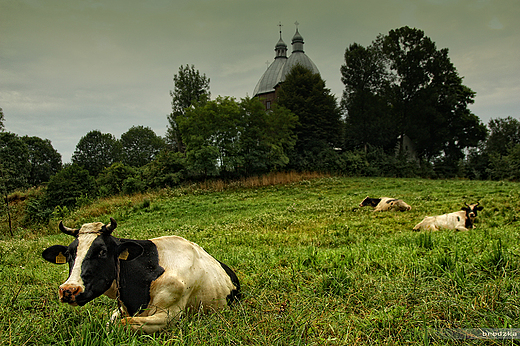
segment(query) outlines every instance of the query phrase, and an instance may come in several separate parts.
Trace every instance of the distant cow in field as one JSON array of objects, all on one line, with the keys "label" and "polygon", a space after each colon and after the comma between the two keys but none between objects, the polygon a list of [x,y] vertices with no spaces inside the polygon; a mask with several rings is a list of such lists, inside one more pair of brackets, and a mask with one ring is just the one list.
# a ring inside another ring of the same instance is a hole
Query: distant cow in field
[{"label": "distant cow in field", "polygon": [[418,224],[413,229],[414,231],[427,230],[435,231],[443,228],[446,229],[454,229],[462,231],[466,231],[474,226],[474,222],[477,216],[477,212],[482,210],[484,208],[477,203],[469,205],[465,203],[465,207],[462,208],[461,211],[435,216],[427,216]]},{"label": "distant cow in field", "polygon": [[411,206],[399,199],[389,198],[385,197],[379,198],[371,198],[367,196],[359,205],[361,207],[367,206],[371,206],[375,208],[373,211],[375,212],[380,211],[388,211],[392,210],[399,211],[406,211],[411,210]]},{"label": "distant cow in field", "polygon": [[228,266],[216,260],[196,244],[177,236],[168,236],[145,240],[120,239],[110,235],[117,226],[115,219],[111,218],[108,225],[98,222],[85,224],[79,229],[66,228],[61,221],[58,228],[64,233],[76,237],[69,246],[55,245],[48,248],[42,253],[44,259],[55,264],[69,264],[69,277],[59,288],[60,301],[75,306],[82,306],[103,294],[118,301],[119,308],[112,313],[112,321],[123,317],[122,322],[137,330],[141,329],[147,333],[153,333],[165,327],[171,319],[177,317],[188,309],[192,312],[217,310],[227,306],[240,297],[240,285],[236,275]]}]

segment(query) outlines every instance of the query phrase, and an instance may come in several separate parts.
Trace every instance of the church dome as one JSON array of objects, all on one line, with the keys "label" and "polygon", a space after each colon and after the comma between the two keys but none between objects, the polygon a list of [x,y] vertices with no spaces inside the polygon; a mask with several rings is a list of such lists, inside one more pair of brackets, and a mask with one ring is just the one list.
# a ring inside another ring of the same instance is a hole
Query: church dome
[{"label": "church dome", "polygon": [[314,73],[319,75],[319,71],[317,67],[312,61],[305,53],[303,49],[303,45],[304,43],[303,38],[297,28],[292,40],[292,46],[293,50],[292,53],[286,62],[283,69],[281,79],[282,81],[285,80],[286,75],[289,74],[293,67],[297,65],[300,65],[308,69]]},{"label": "church dome", "polygon": [[317,67],[305,53],[303,49],[304,42],[303,38],[296,28],[296,32],[292,39],[292,54],[287,59],[287,46],[282,39],[281,30],[280,31],[280,38],[275,47],[275,59],[264,73],[258,82],[254,90],[253,95],[255,96],[274,92],[277,85],[285,80],[286,75],[287,75],[295,65],[300,65],[308,69],[314,73],[320,73]]},{"label": "church dome", "polygon": [[266,70],[257,84],[254,90],[253,95],[257,95],[276,91],[275,90],[275,86],[280,83],[283,68],[287,60],[286,56],[285,58],[275,58],[275,60]]},{"label": "church dome", "polygon": [[280,38],[278,42],[275,47],[275,50],[282,48],[283,50],[283,48],[287,49],[287,46],[281,37]]},{"label": "church dome", "polygon": [[287,46],[283,40],[280,32],[280,38],[275,47],[275,51],[276,53],[274,62],[268,67],[257,84],[253,93],[253,95],[263,94],[265,93],[274,92],[276,86],[280,81],[281,76],[283,68],[287,59]]}]

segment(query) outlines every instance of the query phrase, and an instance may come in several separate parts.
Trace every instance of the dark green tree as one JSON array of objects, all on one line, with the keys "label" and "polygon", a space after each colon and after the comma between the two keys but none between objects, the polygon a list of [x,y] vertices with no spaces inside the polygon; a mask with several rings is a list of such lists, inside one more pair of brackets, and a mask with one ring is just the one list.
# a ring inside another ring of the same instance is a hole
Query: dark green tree
[{"label": "dark green tree", "polygon": [[189,109],[185,115],[178,117],[179,129],[186,147],[186,164],[190,173],[204,177],[210,176],[233,177],[261,174],[284,167],[288,161],[287,153],[293,146],[295,142],[295,136],[293,132],[297,119],[290,111],[282,107],[274,107],[267,112],[259,100],[247,97],[239,102],[230,97],[219,97],[215,100],[209,101],[202,105],[197,105]]},{"label": "dark green tree", "polygon": [[516,181],[520,181],[520,144],[513,145],[515,146],[510,146],[505,155],[498,154],[489,156],[489,164],[487,170],[491,179],[500,180],[504,180],[504,179]]},{"label": "dark green tree", "polygon": [[5,129],[4,122],[5,120],[4,115],[1,107],[0,110],[0,132],[4,131]]},{"label": "dark green tree", "polygon": [[464,156],[462,151],[467,147],[477,146],[480,141],[486,138],[486,129],[479,119],[469,111],[468,105],[474,102],[475,93],[470,89],[462,84],[462,80],[448,56],[448,48],[437,50],[435,43],[425,35],[422,30],[407,27],[391,30],[387,36],[379,38],[375,45],[381,46],[384,54],[388,61],[388,67],[392,74],[388,101],[392,109],[391,117],[396,120],[401,140],[406,135],[410,137],[415,144],[419,156],[424,158],[428,161],[441,155],[448,161],[455,162]]},{"label": "dark green tree", "polygon": [[31,167],[28,180],[29,185],[36,186],[49,181],[50,177],[57,173],[62,167],[62,160],[61,156],[53,147],[50,140],[46,139],[45,140],[38,137],[33,137],[25,136],[21,138],[26,144],[28,148],[29,160]]},{"label": "dark green tree", "polygon": [[388,116],[390,112],[385,93],[389,83],[389,76],[387,72],[385,58],[378,46],[372,45],[367,48],[355,43],[347,48],[345,52],[345,64],[340,67],[341,79],[345,87],[342,98],[341,105],[345,112],[345,149],[350,150],[362,149],[366,152],[369,146],[380,147],[388,152],[395,150],[398,135],[392,117]]},{"label": "dark green tree", "polygon": [[173,76],[174,86],[174,90],[169,92],[172,98],[172,112],[168,116],[169,126],[166,133],[166,141],[177,151],[184,152],[185,148],[178,126],[178,117],[183,116],[188,108],[195,104],[204,103],[210,99],[210,94],[209,87],[210,79],[195,69],[194,65],[179,66],[178,74]]},{"label": "dark green tree", "polygon": [[280,170],[289,163],[288,152],[292,150],[296,141],[296,136],[293,131],[297,122],[297,117],[287,109],[276,104],[268,111],[258,99],[246,97],[240,101],[240,119],[239,123],[240,133],[238,142],[239,144],[239,154],[242,158],[243,164],[241,170],[245,176],[263,174],[275,170]]},{"label": "dark green tree", "polygon": [[209,101],[204,104],[189,108],[184,115],[180,115],[177,119],[179,130],[186,148],[186,156],[188,165],[196,175],[208,176],[233,174],[237,167],[244,164],[238,154],[238,147],[237,143],[239,131],[240,109],[236,101],[232,97],[219,97],[215,100]]},{"label": "dark green tree", "polygon": [[298,169],[312,169],[315,164],[311,162],[323,152],[332,150],[342,146],[343,132],[343,125],[340,112],[335,98],[325,86],[323,79],[317,74],[300,65],[296,65],[285,78],[279,93],[278,104],[288,109],[298,117],[298,123],[295,129],[297,139],[291,159],[291,166]]},{"label": "dark green tree", "polygon": [[488,154],[497,155],[495,154],[503,155],[507,155],[509,150],[518,144],[520,144],[520,121],[510,116],[506,118],[491,119],[488,124],[490,132],[489,136],[486,142],[486,150]]},{"label": "dark green tree", "polygon": [[91,176],[95,177],[105,168],[110,166],[114,163],[120,161],[121,148],[120,144],[113,135],[108,133],[104,134],[97,130],[93,130],[79,140],[72,157],[72,163],[82,167],[88,171]]},{"label": "dark green tree", "polygon": [[95,180],[89,173],[89,171],[76,164],[68,165],[55,175],[51,177],[49,182],[45,191],[45,203],[48,208],[53,209],[57,206],[72,208],[76,207],[79,199],[82,198],[91,198],[97,195]]},{"label": "dark green tree", "polygon": [[520,179],[518,172],[518,167],[520,163],[515,163],[515,160],[518,156],[518,146],[520,146],[520,121],[510,116],[506,118],[491,119],[488,124],[489,131],[489,135],[486,141],[481,144],[477,149],[471,150],[466,163],[466,170],[470,178],[487,179],[487,178],[498,179]]},{"label": "dark green tree", "polygon": [[29,178],[31,169],[31,165],[29,161],[29,150],[27,144],[16,134],[8,132],[0,132],[0,186],[2,193],[6,195],[18,189],[23,189],[29,187]]},{"label": "dark green tree", "polygon": [[374,133],[383,142],[368,142],[373,146],[385,148],[390,153],[394,143],[398,142],[401,153],[405,148],[404,143],[405,136],[411,139],[418,157],[428,162],[437,161],[443,168],[445,174],[454,175],[453,167],[463,158],[465,149],[477,146],[486,136],[486,129],[477,116],[471,113],[467,106],[474,102],[475,92],[462,84],[462,79],[448,57],[448,49],[438,50],[434,42],[421,30],[407,27],[392,30],[386,35],[381,35],[366,49],[356,44],[351,45],[345,52],[345,64],[342,68],[342,77],[345,87],[342,104],[347,110],[347,125],[348,136],[360,142],[358,147],[368,140],[366,133]]},{"label": "dark green tree", "polygon": [[28,187],[28,178],[30,169],[28,147],[16,134],[0,131],[0,193],[2,194],[8,217],[8,226],[11,236],[13,235],[11,220],[11,216],[8,198],[8,194],[18,189],[22,189]]},{"label": "dark green tree", "polygon": [[[173,187],[178,185],[185,179],[186,173],[186,162],[185,155],[182,153],[165,150],[160,152],[154,160],[142,168],[141,171],[142,180],[145,185],[150,188],[158,188]],[[126,183],[126,187],[128,187],[128,180]]]},{"label": "dark green tree", "polygon": [[98,176],[96,179],[96,183],[98,187],[98,194],[101,196],[107,196],[116,195],[120,194],[124,192],[125,183],[129,179],[133,179],[138,177],[137,170],[133,167],[128,166],[120,162],[116,162],[109,167],[105,168]]},{"label": "dark green tree", "polygon": [[161,137],[156,135],[154,131],[149,127],[137,126],[133,126],[128,131],[121,135],[120,143],[122,150],[121,158],[123,163],[126,165],[134,167],[141,167],[151,162],[165,147],[165,141]]}]

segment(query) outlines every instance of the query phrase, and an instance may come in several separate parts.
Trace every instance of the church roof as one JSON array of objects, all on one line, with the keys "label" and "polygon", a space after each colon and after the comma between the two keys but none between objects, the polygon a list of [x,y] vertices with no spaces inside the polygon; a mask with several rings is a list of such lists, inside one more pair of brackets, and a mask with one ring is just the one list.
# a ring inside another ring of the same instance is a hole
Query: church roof
[{"label": "church roof", "polygon": [[276,85],[284,81],[286,76],[291,70],[295,66],[299,64],[315,73],[320,73],[317,67],[305,53],[303,49],[304,39],[296,28],[296,32],[292,39],[292,52],[288,59],[286,55],[287,48],[286,44],[283,42],[280,30],[280,39],[275,47],[276,55],[274,60],[261,77],[256,86],[253,93],[254,96],[266,93],[274,92]]},{"label": "church roof", "polygon": [[283,59],[276,59],[266,70],[257,84],[254,90],[253,95],[257,95],[272,92],[274,92],[276,84],[280,83],[282,74],[283,68],[287,59],[287,58]]}]

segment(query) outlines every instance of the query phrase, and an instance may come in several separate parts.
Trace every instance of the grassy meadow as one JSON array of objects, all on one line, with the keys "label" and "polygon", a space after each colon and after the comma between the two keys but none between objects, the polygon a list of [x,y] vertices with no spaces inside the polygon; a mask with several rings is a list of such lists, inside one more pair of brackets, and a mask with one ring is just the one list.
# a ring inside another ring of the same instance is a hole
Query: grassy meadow
[{"label": "grassy meadow", "polygon": [[[16,230],[14,238],[4,234],[0,244],[0,345],[277,345],[454,344],[450,340],[439,337],[438,331],[448,328],[520,328],[520,187],[517,183],[485,181],[323,177],[319,178],[306,177],[281,184],[269,185],[241,183],[190,186],[143,195],[102,200],[66,216],[63,221],[69,228],[95,221],[109,222],[110,215],[119,222],[114,236],[144,239],[166,235],[179,235],[197,243],[216,258],[233,268],[242,282],[243,300],[232,309],[208,315],[198,315],[173,321],[168,329],[155,335],[140,335],[117,325],[107,325],[111,313],[118,305],[104,295],[83,307],[75,308],[59,303],[56,289],[67,277],[67,267],[49,264],[41,258],[41,251],[50,245],[71,243],[72,238],[58,232],[57,221],[52,227],[35,230]],[[476,228],[465,232],[446,230],[435,232],[413,232],[412,227],[426,216],[460,210],[464,202],[473,203],[477,201],[485,208],[477,217]],[[357,206],[367,196],[401,198],[414,208],[408,212],[373,213],[371,208]],[[471,344],[506,344],[512,341],[486,340]]]}]

